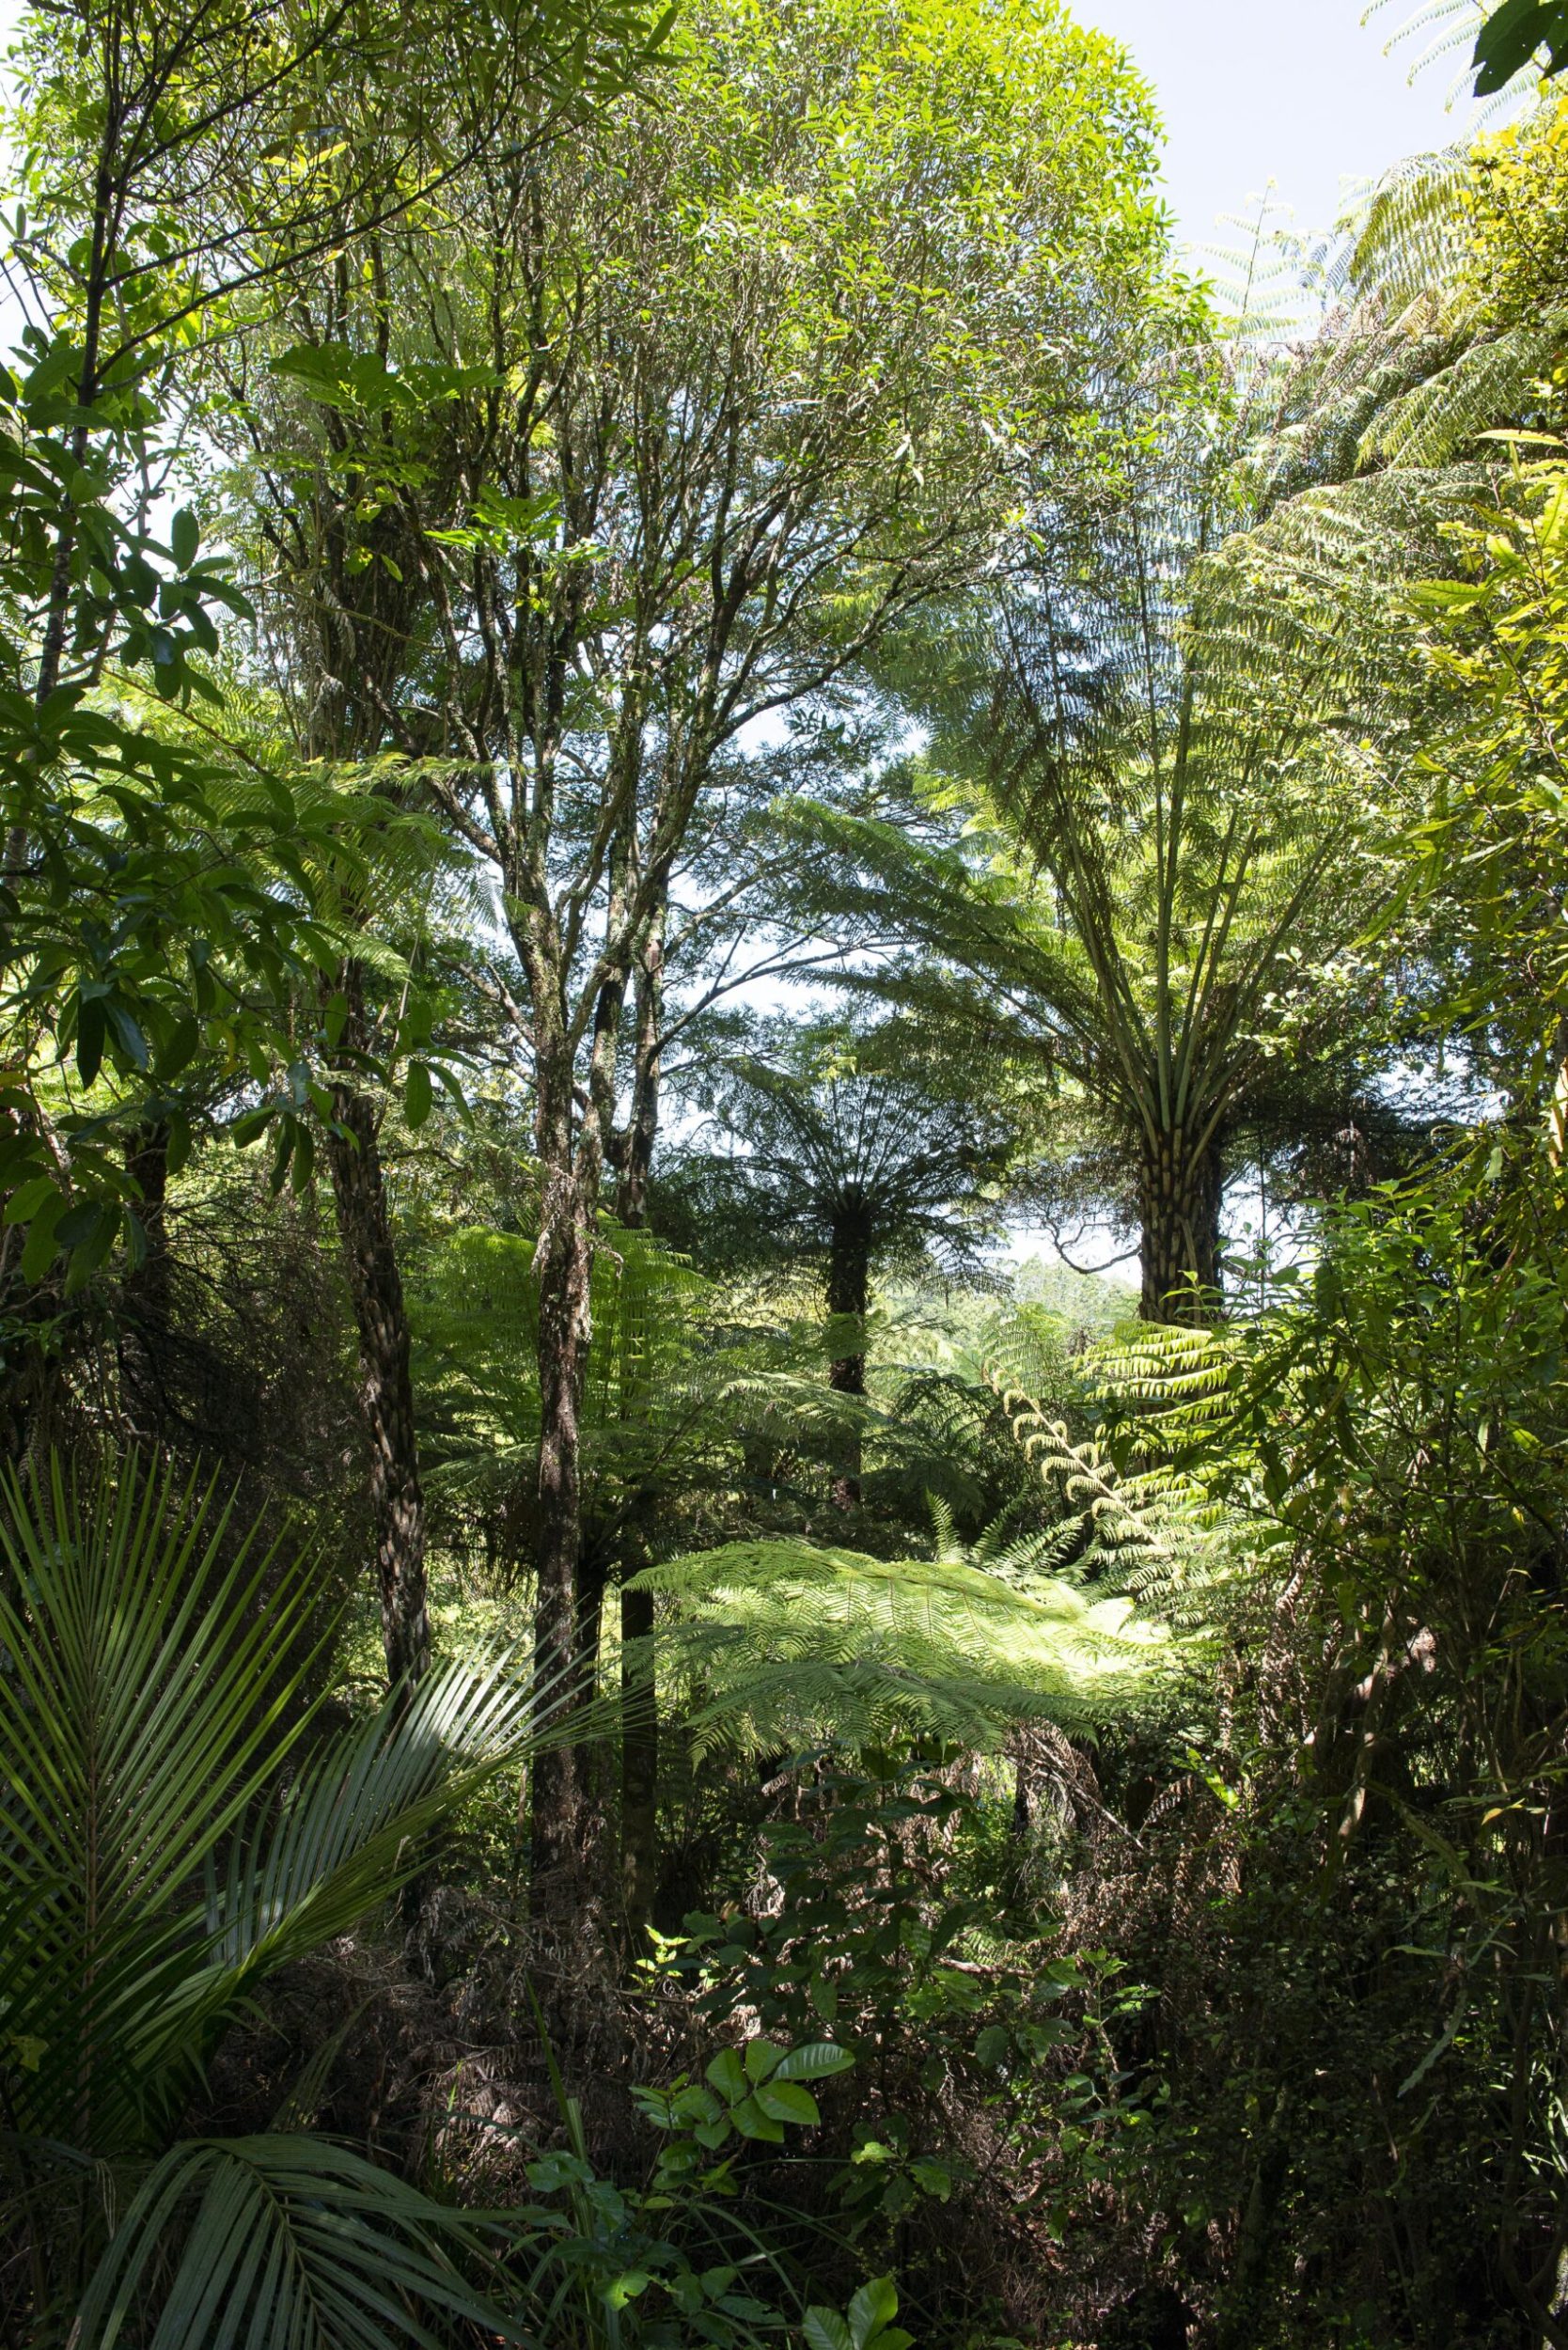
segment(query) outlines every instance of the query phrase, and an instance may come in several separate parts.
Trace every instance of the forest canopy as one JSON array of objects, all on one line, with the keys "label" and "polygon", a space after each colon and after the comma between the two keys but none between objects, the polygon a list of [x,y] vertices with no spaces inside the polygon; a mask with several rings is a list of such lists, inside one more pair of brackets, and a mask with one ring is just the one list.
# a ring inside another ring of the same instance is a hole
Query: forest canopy
[{"label": "forest canopy", "polygon": [[1399,161],[1314,244],[1252,226],[1234,277],[1184,259],[1160,194],[1160,103],[1122,45],[1057,0],[39,0],[17,20],[0,230],[12,302],[0,423],[0,2339],[37,2350],[1568,2350],[1568,34],[1555,4],[1429,8],[1508,106],[1444,153]]}]

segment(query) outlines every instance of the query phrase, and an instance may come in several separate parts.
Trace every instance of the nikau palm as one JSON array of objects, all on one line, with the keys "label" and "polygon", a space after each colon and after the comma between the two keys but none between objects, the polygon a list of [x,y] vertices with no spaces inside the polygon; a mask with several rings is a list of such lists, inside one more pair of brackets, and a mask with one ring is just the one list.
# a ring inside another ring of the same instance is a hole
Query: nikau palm
[{"label": "nikau palm", "polygon": [[[258,1551],[206,1492],[128,1462],[80,1492],[56,1461],[47,1477],[0,1486],[0,1741],[6,1778],[0,1822],[0,2146],[11,2180],[8,2218],[27,2243],[25,2302],[40,2342],[64,2337],[80,2295],[78,2342],[105,2350],[134,2313],[135,2338],[170,2350],[249,2338],[274,2350],[364,2350],[400,2339],[430,2340],[415,2311],[484,2312],[451,2264],[451,2245],[479,2232],[355,2156],[289,2130],[242,2140],[180,2140],[181,2124],[215,2044],[274,1970],[351,1929],[427,1860],[430,1833],[527,1739],[536,1696],[504,1667],[447,1666],[352,1730],[321,1741],[303,1694],[324,1634],[313,1556]],[[146,2330],[170,2251],[180,2259],[161,2323]]]}]

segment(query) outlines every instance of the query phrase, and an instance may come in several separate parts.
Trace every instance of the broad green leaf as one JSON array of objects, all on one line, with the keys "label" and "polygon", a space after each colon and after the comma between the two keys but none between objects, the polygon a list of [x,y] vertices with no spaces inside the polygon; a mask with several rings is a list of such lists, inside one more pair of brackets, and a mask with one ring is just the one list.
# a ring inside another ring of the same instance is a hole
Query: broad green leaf
[{"label": "broad green leaf", "polygon": [[820,2307],[812,2307],[806,2311],[802,2329],[808,2350],[859,2350],[844,2320],[837,2311]]},{"label": "broad green leaf", "polygon": [[784,2057],[776,2069],[776,2079],[781,2081],[808,2081],[827,2077],[851,2069],[855,2061],[853,2051],[832,2043],[815,2041],[793,2047]]},{"label": "broad green leaf", "polygon": [[867,2350],[898,2313],[898,2296],[892,2277],[885,2276],[869,2281],[852,2296],[847,2312],[850,2332],[855,2350]]},{"label": "broad green leaf", "polygon": [[180,508],[174,515],[171,527],[170,547],[174,562],[180,572],[188,571],[196,559],[199,544],[199,528],[196,515],[189,508]]}]

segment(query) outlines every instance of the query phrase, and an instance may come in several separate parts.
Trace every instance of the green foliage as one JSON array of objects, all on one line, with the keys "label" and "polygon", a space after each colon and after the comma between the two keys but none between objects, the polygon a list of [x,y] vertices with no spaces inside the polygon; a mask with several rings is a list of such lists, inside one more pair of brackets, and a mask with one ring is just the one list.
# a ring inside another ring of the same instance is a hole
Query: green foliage
[{"label": "green foliage", "polygon": [[[1303,2273],[1312,2278],[1312,2323],[1361,2326],[1364,2339],[1508,2341],[1520,2310],[1546,2337],[1562,2244],[1561,1991],[1545,1949],[1563,1892],[1549,1823],[1558,1810],[1567,1663],[1557,1605],[1562,1513],[1561,1286],[1557,1246],[1498,1247],[1497,1198],[1450,1175],[1337,1213],[1300,1299],[1244,1347],[1231,1403],[1243,1442],[1215,1445],[1268,1574],[1252,1626],[1236,1620],[1254,1679],[1241,1715],[1194,1777],[1187,1819],[1156,1867],[1154,1902],[1119,1945],[1135,1966],[1160,1970],[1172,2021],[1164,2061],[1172,2092],[1168,2130],[1133,2149],[1138,2187],[1201,2225],[1220,2202],[1253,2213],[1219,2307],[1236,2340],[1275,2343],[1300,2338]],[[1207,1816],[1215,1841],[1196,1965],[1158,1908]],[[1399,2247],[1430,2230],[1429,2249],[1411,2266]],[[1370,2208],[1388,2221],[1364,2237]]]},{"label": "green foliage", "polygon": [[1543,48],[1548,53],[1543,72],[1548,76],[1558,74],[1568,62],[1568,10],[1560,0],[1502,0],[1490,10],[1477,36],[1473,59],[1477,95],[1494,94],[1530,64]]},{"label": "green foliage", "polygon": [[666,2087],[637,2087],[633,2093],[639,2115],[658,2135],[658,2150],[647,2184],[629,2189],[600,2174],[589,2157],[580,2107],[566,2092],[553,2056],[551,2078],[565,2128],[566,2146],[527,2165],[528,2185],[545,2201],[522,2216],[536,2232],[524,2303],[540,2338],[597,2350],[685,2350],[694,2343],[736,2350],[786,2332],[789,2318],[778,2304],[794,2298],[787,2264],[733,2215],[737,2163],[748,2144],[782,2145],[788,2127],[815,2127],[821,2114],[807,2084],[844,2072],[854,2060],[847,2051],[817,2040],[784,2048],[755,2036],[714,2056],[699,2083],[682,2074]]},{"label": "green foliage", "polygon": [[[483,2326],[494,2340],[522,2340],[498,2305],[467,2287],[453,2254],[466,2253],[475,2266],[493,2260],[494,2228],[449,2211],[351,2152],[316,2138],[279,2132],[257,2138],[181,2142],[155,2165],[131,2204],[83,2298],[79,2340],[93,2350],[144,2339],[155,2350],[250,2339],[279,2350],[373,2350],[397,2340],[428,2343],[457,2327]],[[177,2228],[181,2232],[173,2273],[154,2286]]]},{"label": "green foliage", "polygon": [[976,2156],[1005,2144],[1043,2190],[1042,2160],[1050,2153],[1082,2182],[1112,2173],[1109,2141],[1148,2124],[1137,2085],[1117,2075],[1106,2022],[1137,2007],[1105,1951],[1055,1950],[1040,1936],[1049,1924],[1018,1890],[1019,1841],[996,1775],[950,1765],[940,1771],[885,1754],[858,1772],[803,1771],[791,1789],[791,1816],[773,1818],[760,1832],[754,1882],[718,1915],[689,1915],[682,1938],[659,1941],[658,1973],[695,1982],[697,2011],[722,2031],[737,2017],[757,2017],[781,2039],[825,2027],[857,2060],[853,2097],[826,2099],[824,2129],[835,2161],[818,2189],[819,2202],[866,2252],[896,2247],[915,2325],[939,2330],[982,2299],[973,2281],[953,2274],[924,2301],[925,2246],[961,2231],[983,2186]]},{"label": "green foliage", "polygon": [[1521,1119],[1530,1119],[1552,1164],[1562,1150],[1561,1024],[1568,988],[1553,882],[1564,838],[1562,764],[1557,736],[1568,685],[1568,479],[1558,441],[1542,434],[1521,442],[1513,473],[1450,531],[1463,576],[1415,589],[1425,657],[1433,674],[1453,696],[1450,724],[1432,728],[1420,757],[1433,784],[1429,814],[1412,844],[1419,884],[1435,908],[1437,948],[1443,954],[1440,1013],[1466,1034],[1479,1072],[1506,1091]]},{"label": "green foliage", "polygon": [[665,1668],[696,1685],[689,1725],[699,1746],[718,1744],[763,1753],[839,1743],[855,1749],[920,1734],[983,1748],[996,1746],[1018,1719],[1051,1719],[1085,1732],[1147,1700],[1168,1662],[1168,1645],[1156,1626],[1134,1622],[1126,1601],[1094,1599],[1059,1575],[1032,1577],[1017,1586],[979,1567],[907,1559],[886,1560],[799,1541],[734,1543],[645,1571],[638,1583],[673,1602],[672,1617],[660,1640]]},{"label": "green foliage", "polygon": [[[69,4],[24,13],[10,252],[39,320],[0,384],[0,1275],[7,1323],[0,1547],[0,2332],[51,2350],[362,2350],[510,2339],[575,2350],[860,2350],[1200,2338],[1219,2349],[1568,2346],[1563,1334],[1568,967],[1563,947],[1568,112],[1549,94],[1507,130],[1392,172],[1337,243],[1255,239],[1231,313],[1173,273],[1152,181],[1152,102],[1120,49],[1047,0],[693,0],[680,22],[627,0]],[[433,1558],[460,1653],[481,1536],[497,1616],[528,1597],[562,1700],[499,1661],[441,1664],[366,1713],[321,1595]],[[130,1458],[127,1427],[193,1445],[238,1416],[259,1491],[348,1494],[344,1303],[315,1277],[323,1135],[379,1445],[340,1559],[254,1530],[190,1467]],[[1005,1224],[1082,1214],[1142,1240],[1140,1306],[981,1258]],[[1298,1221],[1255,1301],[1223,1263],[1225,1216],[1253,1164]],[[725,1014],[756,921],[761,958],[893,1016]],[[289,1230],[189,1156],[209,1123],[271,1146]],[[1555,7],[1482,9],[1482,84],[1561,55]],[[726,1144],[648,1182],[661,1086],[720,1120]],[[477,2207],[491,2165],[521,2206]]]},{"label": "green foliage", "polygon": [[909,2350],[914,2337],[892,2322],[898,2313],[899,2298],[891,2277],[883,2277],[858,2289],[843,2315],[820,2306],[808,2311],[802,2326],[808,2350]]},{"label": "green foliage", "polygon": [[[39,2323],[90,2269],[86,2312],[110,2342],[195,2202],[194,2231],[169,2288],[161,2341],[222,2342],[264,2308],[288,2344],[318,2342],[333,2271],[347,2264],[334,2338],[366,2344],[420,2335],[370,2279],[425,2291],[446,2217],[394,2183],[348,2157],[295,2142],[172,2143],[184,2107],[219,2039],[274,1971],[351,1929],[419,1869],[425,1840],[521,1747],[538,1702],[503,1667],[449,1666],[351,1730],[306,1743],[317,1702],[302,1704],[320,1632],[310,1553],[257,1555],[205,1492],[124,1462],[81,1494],[56,1460],[44,1480],[8,1479],[0,1503],[6,1841],[0,1863],[5,2133],[12,2211],[28,2238]],[[134,2190],[118,2226],[93,2182],[100,2170]],[[387,2225],[361,2237],[360,2217],[374,2210]],[[457,2284],[440,2286],[439,2306],[458,2307]]]},{"label": "green foliage", "polygon": [[797,1029],[776,1021],[761,1026],[749,1051],[707,1066],[687,1089],[715,1118],[728,1150],[712,1164],[736,1226],[735,1254],[791,1264],[818,1261],[825,1272],[831,1311],[854,1315],[848,1297],[870,1275],[918,1264],[924,1254],[950,1272],[973,1272],[1009,1156],[1011,1140],[1004,1124],[982,1104],[945,1096],[940,1071],[918,1068],[896,1025],[886,1038],[870,1025],[823,1024]]},{"label": "green foliage", "polygon": [[1123,450],[1117,499],[1040,527],[1013,588],[942,619],[886,664],[889,683],[919,710],[933,739],[907,776],[907,801],[875,819],[798,803],[785,814],[823,910],[868,947],[903,941],[855,982],[895,1000],[914,1035],[1037,1123],[1046,1209],[1101,1213],[1142,1233],[1145,1314],[1177,1320],[1208,1310],[1218,1282],[1219,1197],[1236,1134],[1296,1132],[1356,1084],[1361,1042],[1350,1011],[1377,983],[1361,936],[1395,886],[1378,823],[1392,794],[1369,737],[1350,740],[1333,716],[1346,696],[1377,697],[1374,640],[1341,628],[1251,544],[1206,553],[1231,492],[1216,453],[1189,451],[1179,409],[1158,446]]}]

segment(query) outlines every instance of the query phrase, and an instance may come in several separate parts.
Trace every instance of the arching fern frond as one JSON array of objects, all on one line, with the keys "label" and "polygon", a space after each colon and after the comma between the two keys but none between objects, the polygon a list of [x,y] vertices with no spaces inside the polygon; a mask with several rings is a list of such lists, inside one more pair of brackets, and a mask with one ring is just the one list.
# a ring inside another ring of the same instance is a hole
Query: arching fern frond
[{"label": "arching fern frond", "polygon": [[1409,158],[1386,174],[1360,207],[1348,270],[1357,288],[1375,292],[1392,316],[1432,296],[1433,288],[1454,288],[1465,258],[1466,194],[1470,166],[1466,146],[1460,142],[1448,149]]},{"label": "arching fern frond", "polygon": [[1360,454],[1362,463],[1380,459],[1395,466],[1430,467],[1450,464],[1481,431],[1518,417],[1530,400],[1532,388],[1568,341],[1568,307],[1555,307],[1487,339],[1475,342],[1446,368],[1410,389],[1385,410],[1362,439]]},{"label": "arching fern frond", "polygon": [[1018,1721],[1042,1718],[1086,1735],[1148,1703],[1172,1662],[1172,1642],[1161,1626],[1137,1621],[1124,1599],[1094,1600],[1062,1579],[1038,1578],[1025,1590],[969,1564],[883,1559],[794,1540],[736,1543],[649,1570],[637,1581],[673,1603],[659,1643],[664,1669],[686,1682],[695,1696],[688,1720],[698,1747],[762,1751],[831,1745],[857,1748],[915,1736],[994,1750]]},{"label": "arching fern frond", "polygon": [[[1222,1334],[1177,1325],[1136,1324],[1092,1349],[1082,1365],[1083,1391],[1097,1400],[1108,1419],[1091,1438],[1075,1440],[1059,1416],[1038,1401],[1052,1365],[1028,1317],[1012,1314],[996,1324],[988,1371],[1022,1451],[1069,1515],[1049,1564],[1076,1583],[1116,1591],[1178,1630],[1195,1633],[1212,1619],[1219,1590],[1237,1571],[1231,1525],[1181,1463],[1188,1444],[1221,1421],[1229,1407],[1235,1359]],[[1137,1441],[1130,1447],[1112,1440],[1110,1427],[1126,1423],[1130,1407]]]}]

